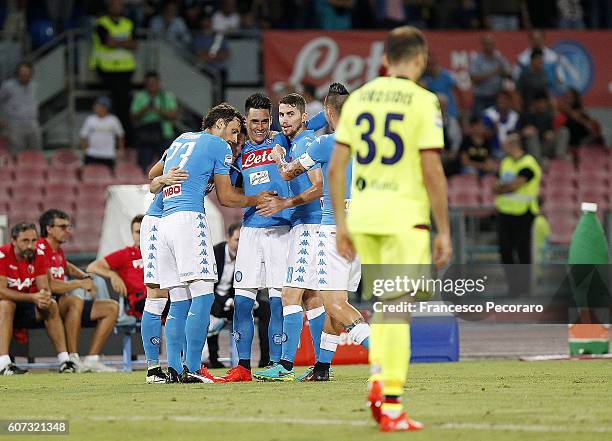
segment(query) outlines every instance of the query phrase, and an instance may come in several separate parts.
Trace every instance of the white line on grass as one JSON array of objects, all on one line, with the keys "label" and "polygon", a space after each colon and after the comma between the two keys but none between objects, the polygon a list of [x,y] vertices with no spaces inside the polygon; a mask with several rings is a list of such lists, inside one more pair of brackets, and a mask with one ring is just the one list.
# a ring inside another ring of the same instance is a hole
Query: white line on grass
[{"label": "white line on grass", "polygon": [[[269,424],[285,424],[306,425],[310,426],[319,425],[374,426],[373,422],[368,421],[329,419],[303,419],[281,418],[246,417],[231,418],[227,417],[184,416],[165,416],[161,417],[147,416],[98,416],[83,418],[83,420],[106,421],[154,421],[167,420],[179,422],[210,423]],[[438,429],[456,430],[523,431],[527,432],[594,433],[612,433],[612,427],[605,427],[583,428],[556,426],[519,424],[497,424],[475,423],[447,423],[443,424],[432,424],[427,427]]]}]

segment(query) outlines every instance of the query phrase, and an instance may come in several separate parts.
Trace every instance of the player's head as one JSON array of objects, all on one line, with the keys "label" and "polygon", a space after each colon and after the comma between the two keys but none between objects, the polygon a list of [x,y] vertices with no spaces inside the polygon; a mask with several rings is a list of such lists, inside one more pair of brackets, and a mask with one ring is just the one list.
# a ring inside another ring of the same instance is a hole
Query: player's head
[{"label": "player's head", "polygon": [[302,96],[296,93],[291,93],[281,98],[279,102],[279,121],[284,135],[291,139],[304,129],[304,125],[307,119],[306,106],[306,101]]},{"label": "player's head", "polygon": [[230,253],[234,256],[236,255],[238,248],[240,233],[241,223],[233,223],[228,227],[227,234],[227,242]]},{"label": "player's head", "polygon": [[427,64],[427,53],[428,51],[426,39],[421,31],[414,27],[408,26],[403,26],[394,29],[389,32],[386,42],[385,53],[383,61],[387,67],[390,75],[401,73],[407,75],[411,79],[416,81],[422,74]]},{"label": "player's head", "polygon": [[237,143],[241,123],[242,115],[233,107],[226,103],[222,103],[210,109],[203,121],[202,129],[209,133],[220,137],[229,143]]},{"label": "player's head", "polygon": [[160,83],[159,74],[155,71],[148,71],[145,75],[144,80],[146,91],[155,96],[159,92],[160,88]]},{"label": "player's head", "polygon": [[42,237],[49,238],[60,244],[64,243],[69,239],[71,231],[71,226],[69,214],[57,209],[49,209],[42,214],[39,219],[40,232]]},{"label": "player's head", "polygon": [[21,222],[12,227],[11,232],[12,241],[17,257],[21,259],[32,260],[36,251],[36,243],[38,236],[35,223]]},{"label": "player's head", "polygon": [[134,246],[138,247],[139,249],[140,245],[140,234],[141,226],[144,215],[137,215],[132,219],[131,224],[131,232],[134,243]]},{"label": "player's head", "polygon": [[271,119],[272,103],[269,97],[261,93],[255,93],[247,98],[245,103],[246,125],[248,138],[255,144],[261,144],[269,135],[271,123]]},{"label": "player's head", "polygon": [[324,101],[326,119],[332,130],[336,129],[340,116],[342,108],[347,99],[348,99],[349,93],[345,86],[340,83],[332,83],[329,87],[327,96]]},{"label": "player's head", "polygon": [[18,80],[21,84],[27,84],[31,80],[33,73],[33,67],[31,63],[26,61],[23,61],[18,64],[16,71],[16,75]]}]

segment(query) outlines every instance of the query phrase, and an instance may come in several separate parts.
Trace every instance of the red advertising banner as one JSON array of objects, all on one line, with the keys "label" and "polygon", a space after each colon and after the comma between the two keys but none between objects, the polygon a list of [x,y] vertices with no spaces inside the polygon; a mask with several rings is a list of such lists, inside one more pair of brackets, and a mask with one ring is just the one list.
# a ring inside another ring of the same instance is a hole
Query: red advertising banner
[{"label": "red advertising banner", "polygon": [[[269,31],[264,33],[264,69],[266,88],[270,91],[280,90],[287,84],[297,85],[307,82],[318,85],[317,95],[323,96],[329,83],[338,81],[353,89],[378,75],[382,59],[386,32],[371,31],[324,32],[318,31]],[[612,31],[551,31],[546,33],[546,45],[558,54],[560,73],[566,84],[575,87],[583,94],[585,106],[602,107],[612,106],[612,57],[609,50],[612,45]],[[480,40],[483,32],[456,32],[433,31],[425,33],[432,51],[436,53],[441,65],[454,73],[460,87],[468,91],[471,86],[468,71],[470,59],[480,51]],[[495,32],[496,46],[511,64],[516,64],[518,55],[529,45],[527,32]]]}]

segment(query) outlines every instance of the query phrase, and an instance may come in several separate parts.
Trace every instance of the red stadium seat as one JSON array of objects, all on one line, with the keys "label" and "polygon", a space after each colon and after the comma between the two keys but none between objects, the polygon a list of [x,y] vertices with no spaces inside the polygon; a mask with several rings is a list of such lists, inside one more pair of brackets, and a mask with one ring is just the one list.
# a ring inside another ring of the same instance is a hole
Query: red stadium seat
[{"label": "red stadium seat", "polygon": [[44,187],[44,190],[46,197],[57,197],[68,198],[73,200],[76,194],[77,187],[77,183],[67,182],[55,182],[49,183]]},{"label": "red stadium seat", "polygon": [[75,150],[71,149],[58,149],[53,152],[51,159],[51,165],[59,168],[63,168],[71,166],[77,169],[81,164],[81,159]]},{"label": "red stadium seat", "polygon": [[20,167],[25,166],[29,166],[33,168],[44,168],[48,167],[48,163],[44,155],[41,151],[33,150],[28,150],[20,152],[16,155],[16,162]]},{"label": "red stadium seat", "polygon": [[461,208],[480,208],[482,205],[479,198],[479,195],[476,193],[477,189],[473,189],[469,192],[465,192],[449,193],[449,202],[451,206]]},{"label": "red stadium seat", "polygon": [[548,201],[553,200],[557,201],[562,200],[566,200],[571,201],[575,200],[577,190],[572,186],[558,185],[560,186],[547,186],[545,191],[543,195],[544,199]]},{"label": "red stadium seat", "polygon": [[69,168],[58,168],[54,166],[47,170],[47,178],[48,182],[53,183],[61,182],[64,183],[75,183],[75,184],[79,182],[79,178],[77,174],[77,168],[73,169]]},{"label": "red stadium seat", "polygon": [[13,170],[12,168],[0,168],[0,188],[6,188],[5,185],[8,184],[12,183],[15,179],[14,175]]},{"label": "red stadium seat", "polygon": [[550,210],[558,210],[568,212],[574,212],[579,209],[580,205],[574,197],[570,198],[544,198],[544,205],[547,211]]},{"label": "red stadium seat", "polygon": [[120,162],[122,163],[118,163],[115,169],[115,178],[114,182],[117,184],[145,184],[149,182],[148,178],[137,165],[124,162]]},{"label": "red stadium seat", "polygon": [[107,184],[91,183],[82,183],[77,186],[77,193],[80,199],[85,195],[95,198],[98,200],[105,200],[107,193]]},{"label": "red stadium seat", "polygon": [[478,177],[471,175],[458,175],[450,177],[448,184],[448,189],[449,193],[460,193],[466,190],[477,191],[479,186]]},{"label": "red stadium seat", "polygon": [[20,198],[27,199],[27,196],[33,195],[42,196],[43,195],[44,181],[16,181],[6,185],[6,187],[11,189],[11,193],[12,197],[17,199]]},{"label": "red stadium seat", "polygon": [[570,161],[561,159],[554,159],[549,162],[548,167],[547,174],[565,174],[574,173],[575,171],[574,165]]},{"label": "red stadium seat", "polygon": [[13,225],[18,222],[24,221],[31,222],[38,224],[38,220],[41,213],[41,208],[39,204],[34,203],[32,204],[21,205],[13,204],[11,205],[8,218],[9,218],[9,224]]},{"label": "red stadium seat", "polygon": [[583,202],[592,202],[597,203],[599,208],[598,213],[609,206],[608,193],[607,189],[603,188],[593,188],[584,188],[579,191],[578,196],[578,201],[582,203]]},{"label": "red stadium seat", "polygon": [[604,189],[607,191],[610,180],[607,174],[580,174],[577,183],[579,189],[595,188],[597,189],[599,188]]},{"label": "red stadium seat", "polygon": [[46,172],[46,168],[33,167],[26,165],[26,166],[15,168],[15,180],[18,182],[30,181],[37,182],[44,184],[47,180]]},{"label": "red stadium seat", "polygon": [[90,164],[91,165],[86,165],[81,168],[81,181],[85,183],[93,183],[104,184],[109,185],[113,183],[114,177],[110,169],[104,165]]},{"label": "red stadium seat", "polygon": [[43,209],[46,210],[53,209],[57,209],[65,212],[71,216],[75,211],[75,206],[73,198],[67,198],[63,196],[51,195],[53,196],[46,196],[42,202]]},{"label": "red stadium seat", "polygon": [[587,163],[594,164],[604,162],[608,155],[607,149],[599,146],[581,146],[577,151],[579,160],[581,163]]},{"label": "red stadium seat", "polygon": [[549,221],[551,228],[551,233],[549,239],[551,243],[560,244],[569,244],[576,225],[577,224],[577,220],[570,218],[549,219]]}]

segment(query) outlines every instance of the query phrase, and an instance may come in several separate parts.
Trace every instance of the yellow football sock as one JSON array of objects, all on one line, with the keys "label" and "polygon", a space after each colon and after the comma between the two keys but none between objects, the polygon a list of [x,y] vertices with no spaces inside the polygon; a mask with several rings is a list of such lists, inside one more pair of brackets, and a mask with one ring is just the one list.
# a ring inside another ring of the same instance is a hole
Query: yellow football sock
[{"label": "yellow football sock", "polygon": [[384,329],[382,347],[381,367],[383,380],[383,391],[384,395],[389,395],[402,396],[406,380],[410,354],[410,327],[409,323],[390,323],[382,325]]},{"label": "yellow football sock", "polygon": [[370,374],[371,374],[370,381],[382,381],[381,366],[384,344],[384,324],[378,323],[371,323],[370,345],[369,352]]}]

